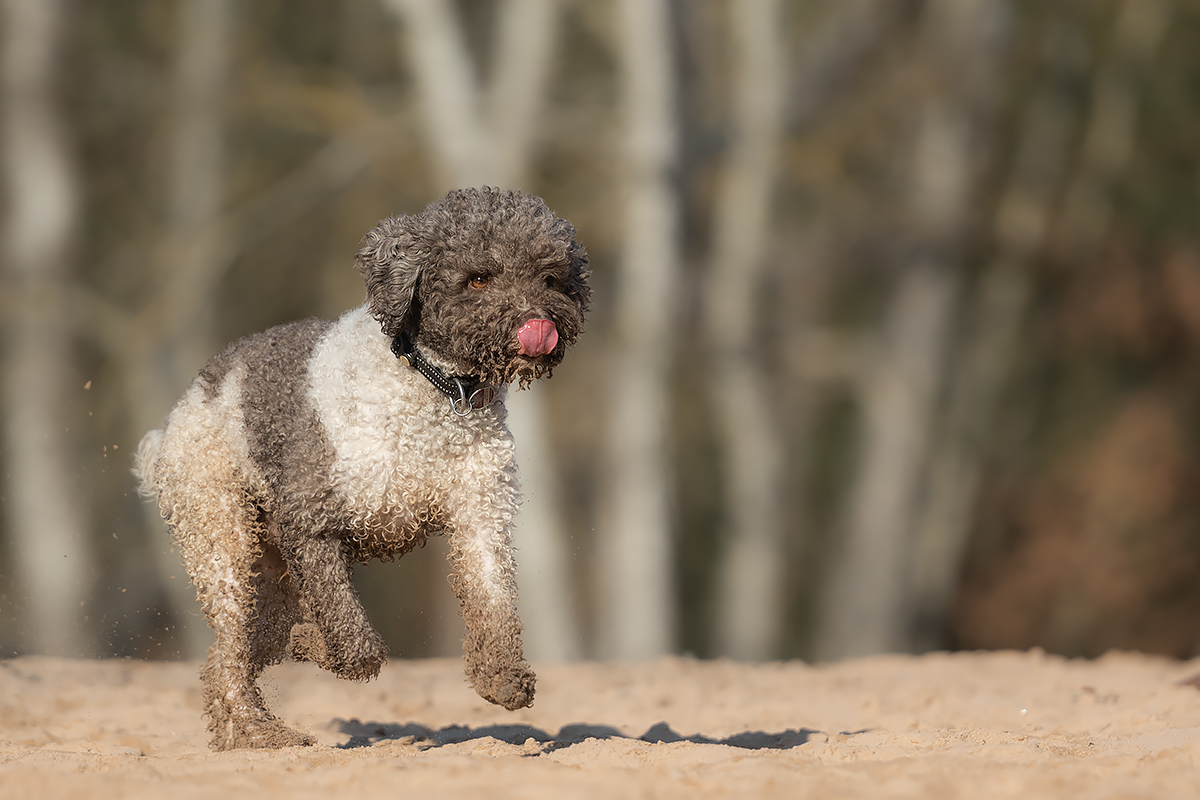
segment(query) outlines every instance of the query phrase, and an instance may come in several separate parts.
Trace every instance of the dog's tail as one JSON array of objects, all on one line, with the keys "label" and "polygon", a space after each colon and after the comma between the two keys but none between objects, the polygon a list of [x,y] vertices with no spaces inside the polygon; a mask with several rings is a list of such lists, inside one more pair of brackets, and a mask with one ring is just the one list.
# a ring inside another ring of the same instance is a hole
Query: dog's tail
[{"label": "dog's tail", "polygon": [[150,431],[144,436],[139,444],[135,457],[132,472],[139,482],[138,491],[139,495],[149,498],[157,495],[155,468],[161,443],[163,438],[163,430],[157,429]]}]

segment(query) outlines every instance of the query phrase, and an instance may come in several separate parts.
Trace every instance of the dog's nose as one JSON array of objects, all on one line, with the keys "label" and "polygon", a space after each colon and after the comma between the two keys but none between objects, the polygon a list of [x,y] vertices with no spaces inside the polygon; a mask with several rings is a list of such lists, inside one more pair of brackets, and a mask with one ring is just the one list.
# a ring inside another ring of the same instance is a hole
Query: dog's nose
[{"label": "dog's nose", "polygon": [[558,333],[554,322],[548,319],[539,318],[529,320],[518,330],[517,335],[520,346],[519,354],[535,357],[550,353],[555,347],[558,341]]}]

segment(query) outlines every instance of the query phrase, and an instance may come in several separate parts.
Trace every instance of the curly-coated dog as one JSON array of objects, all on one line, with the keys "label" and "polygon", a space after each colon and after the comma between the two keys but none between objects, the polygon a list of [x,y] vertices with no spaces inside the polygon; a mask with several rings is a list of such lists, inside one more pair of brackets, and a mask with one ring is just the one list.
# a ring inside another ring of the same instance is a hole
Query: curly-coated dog
[{"label": "curly-coated dog", "polygon": [[213,749],[312,744],[313,738],[286,726],[268,711],[256,682],[263,669],[289,655],[358,681],[375,677],[387,657],[384,642],[371,626],[350,579],[353,563],[401,557],[435,534],[448,533],[451,541],[452,581],[466,625],[465,672],[482,698],[513,710],[532,704],[535,676],[523,656],[509,531],[519,502],[513,442],[505,424],[505,391],[514,378],[524,385],[550,372],[581,332],[590,294],[587,256],[573,226],[529,194],[485,188],[453,191],[418,214],[385,219],[366,235],[355,261],[367,284],[367,303],[332,322],[314,319],[285,324],[238,341],[210,360],[167,418],[164,428],[147,433],[139,448],[136,468],[145,494],[156,495],[216,638],[201,673]]}]

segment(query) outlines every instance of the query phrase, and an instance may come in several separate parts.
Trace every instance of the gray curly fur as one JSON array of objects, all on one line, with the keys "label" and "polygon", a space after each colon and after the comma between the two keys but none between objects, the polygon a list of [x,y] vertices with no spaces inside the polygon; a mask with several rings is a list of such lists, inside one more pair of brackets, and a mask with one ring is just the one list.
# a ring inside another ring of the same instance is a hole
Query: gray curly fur
[{"label": "gray curly fur", "polygon": [[[377,676],[387,649],[367,618],[350,579],[354,562],[401,557],[433,535],[450,534],[453,585],[467,630],[464,646],[466,675],[480,696],[512,710],[532,704],[535,676],[523,657],[509,530],[519,502],[513,444],[504,422],[505,386],[516,378],[523,384],[548,374],[581,333],[588,302],[588,257],[569,222],[554,215],[538,197],[488,188],[454,191],[416,215],[385,219],[366,235],[355,260],[367,286],[367,303],[332,322],[312,319],[279,326],[233,343],[208,362],[160,429],[142,439],[135,468],[144,494],[156,495],[216,638],[201,673],[213,749],[313,744],[312,737],[285,726],[267,710],[256,682],[263,669],[289,655],[357,681]],[[495,401],[463,418],[451,413],[448,398],[391,352],[390,340],[404,332],[426,359],[450,374],[467,375],[501,388]],[[549,353],[526,354],[517,333],[530,320],[550,320],[559,336]]]}]

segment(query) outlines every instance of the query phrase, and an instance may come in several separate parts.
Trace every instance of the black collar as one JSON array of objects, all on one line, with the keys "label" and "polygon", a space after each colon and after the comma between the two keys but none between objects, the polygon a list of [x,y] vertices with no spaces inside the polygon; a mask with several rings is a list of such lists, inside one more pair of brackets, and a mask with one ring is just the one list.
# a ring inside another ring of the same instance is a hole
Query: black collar
[{"label": "black collar", "polygon": [[467,416],[474,410],[481,409],[492,403],[497,394],[496,387],[489,384],[483,384],[474,377],[461,375],[448,375],[441,369],[424,358],[419,352],[406,334],[400,333],[392,339],[391,349],[396,357],[418,372],[449,398],[452,410],[459,416]]}]

